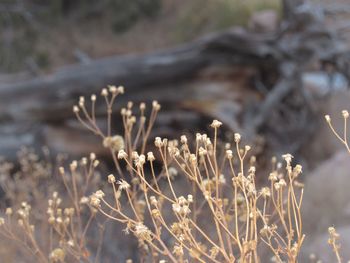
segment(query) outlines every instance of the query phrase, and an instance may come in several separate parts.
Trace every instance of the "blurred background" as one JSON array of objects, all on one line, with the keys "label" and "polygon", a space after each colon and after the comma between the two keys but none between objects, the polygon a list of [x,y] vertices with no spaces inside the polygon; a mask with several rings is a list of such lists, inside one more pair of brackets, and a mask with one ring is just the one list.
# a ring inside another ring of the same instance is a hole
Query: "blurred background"
[{"label": "blurred background", "polygon": [[[108,162],[108,155],[98,139],[85,130],[75,119],[72,108],[80,96],[89,96],[109,84],[126,86],[126,93],[117,101],[116,112],[130,100],[137,102],[158,100],[163,107],[153,135],[176,138],[183,134],[190,136],[195,132],[207,131],[212,119],[217,119],[226,124],[220,136],[224,140],[230,140],[234,132],[242,132],[245,142],[252,145],[262,167],[268,167],[268,159],[290,151],[304,168],[305,189],[305,231],[310,234],[306,241],[304,256],[317,252],[324,262],[332,262],[332,251],[327,246],[327,226],[335,224],[342,236],[343,248],[350,247],[350,197],[349,186],[350,156],[332,134],[324,121],[324,114],[330,114],[336,128],[342,132],[343,124],[340,110],[349,109],[350,51],[350,3],[345,0],[129,0],[0,0],[0,155],[14,162],[18,150],[24,145],[39,150],[46,145],[53,154],[66,153],[73,157],[79,157],[93,151]],[[98,121],[102,122],[106,119],[104,105],[97,108]],[[115,130],[120,132],[121,126],[116,115]],[[350,253],[344,250],[344,258],[349,259]]]}]

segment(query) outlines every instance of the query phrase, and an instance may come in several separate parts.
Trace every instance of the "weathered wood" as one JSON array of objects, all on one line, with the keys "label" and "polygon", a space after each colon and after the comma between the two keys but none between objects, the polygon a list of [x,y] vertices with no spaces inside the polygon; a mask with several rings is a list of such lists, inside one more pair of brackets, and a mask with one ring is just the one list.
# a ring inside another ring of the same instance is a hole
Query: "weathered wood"
[{"label": "weathered wood", "polygon": [[[120,99],[124,102],[132,99],[137,101],[157,99],[166,104],[184,108],[188,105],[211,118],[219,118],[229,123],[230,129],[237,130],[243,129],[254,135],[265,123],[271,112],[277,109],[286,96],[292,92],[299,92],[303,96],[300,85],[301,72],[318,62],[332,64],[334,68],[350,80],[350,68],[347,58],[350,54],[342,43],[317,19],[307,9],[297,10],[293,6],[293,15],[302,17],[299,24],[290,23],[274,34],[256,34],[235,30],[212,34],[190,43],[166,50],[149,54],[123,55],[92,61],[86,64],[79,64],[64,67],[46,76],[41,76],[8,84],[0,84],[0,123],[16,126],[23,121],[42,127],[48,124],[61,124],[72,117],[72,107],[80,95],[88,96],[93,93],[98,93],[102,87],[108,84],[123,85],[127,87],[127,94]],[[233,87],[231,82],[237,82],[237,76],[233,79],[228,75],[223,76],[224,80],[212,78],[204,81],[215,86],[226,98],[212,96],[212,90],[205,89],[203,74],[210,68],[220,68],[223,72],[239,68],[247,80]],[[260,84],[255,86],[250,82],[250,88],[255,89],[253,107],[244,109],[245,98],[234,101],[233,89],[240,93],[245,92],[241,88],[249,88],[248,82],[253,79]],[[218,106],[219,103],[233,106]],[[242,113],[249,117],[238,117]],[[237,119],[243,119],[243,123],[238,123]],[[227,83],[231,83],[231,87],[227,87]]]}]

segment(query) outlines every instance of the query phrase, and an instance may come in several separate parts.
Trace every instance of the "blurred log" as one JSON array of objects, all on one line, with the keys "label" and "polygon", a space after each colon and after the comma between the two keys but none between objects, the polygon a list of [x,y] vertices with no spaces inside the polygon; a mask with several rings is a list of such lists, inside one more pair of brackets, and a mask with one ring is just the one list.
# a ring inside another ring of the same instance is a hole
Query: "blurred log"
[{"label": "blurred log", "polygon": [[[17,83],[0,85],[0,118],[49,120],[65,118],[70,114],[71,108],[78,95],[88,95],[97,91],[102,87],[108,84],[126,85],[129,94],[136,92],[149,92],[155,95],[169,84],[187,81],[202,69],[209,66],[222,64],[231,65],[253,65],[257,67],[271,68],[277,72],[278,61],[283,56],[272,36],[257,36],[246,33],[238,33],[230,31],[220,34],[215,34],[186,45],[152,54],[119,56],[98,60],[86,65],[76,65],[65,67],[52,74]],[[169,89],[167,94],[177,93],[177,90]]]},{"label": "blurred log", "polygon": [[[71,65],[60,69],[47,76],[41,76],[8,84],[0,84],[0,122],[15,127],[24,121],[42,127],[49,125],[64,125],[72,116],[71,108],[79,96],[88,96],[93,93],[97,93],[107,84],[125,85],[128,93],[120,98],[121,105],[131,99],[138,101],[156,99],[167,105],[167,111],[173,107],[184,109],[192,109],[210,118],[218,118],[228,123],[228,127],[236,131],[245,130],[251,138],[262,130],[273,134],[272,138],[287,137],[272,122],[283,121],[284,114],[280,114],[281,106],[304,117],[307,123],[310,110],[301,81],[301,73],[311,65],[328,63],[350,80],[349,54],[345,45],[314,16],[311,9],[292,7],[293,20],[301,23],[285,22],[285,26],[273,34],[254,34],[237,30],[231,30],[210,35],[184,45],[154,53],[118,56],[92,61],[88,64]],[[299,121],[294,124],[300,131],[305,131],[304,123]],[[202,123],[198,115],[193,123]],[[195,127],[185,127],[191,129]]]}]

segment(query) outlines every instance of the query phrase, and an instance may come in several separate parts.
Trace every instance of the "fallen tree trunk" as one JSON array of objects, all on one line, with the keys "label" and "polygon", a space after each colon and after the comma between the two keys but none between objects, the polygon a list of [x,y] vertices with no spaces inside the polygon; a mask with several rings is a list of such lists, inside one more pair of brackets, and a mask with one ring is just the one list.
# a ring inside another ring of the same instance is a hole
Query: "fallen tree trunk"
[{"label": "fallen tree trunk", "polygon": [[[280,105],[293,109],[298,108],[310,112],[301,84],[301,73],[311,65],[326,63],[334,65],[334,69],[350,79],[350,68],[345,58],[349,53],[333,33],[328,31],[321,22],[313,17],[311,11],[294,9],[292,17],[301,23],[284,26],[274,34],[256,34],[234,30],[210,35],[188,44],[159,52],[148,54],[118,56],[97,60],[87,64],[68,66],[58,70],[47,76],[40,76],[33,79],[6,84],[0,84],[0,122],[9,126],[15,131],[18,123],[22,125],[24,121],[29,124],[44,127],[48,125],[62,125],[73,116],[72,107],[79,96],[88,96],[93,93],[98,93],[102,87],[108,84],[123,85],[127,87],[127,95],[121,97],[121,104],[131,99],[138,101],[156,99],[171,107],[194,109],[207,117],[220,119],[228,123],[229,128],[236,131],[245,130],[251,138],[263,128],[272,112],[280,111]],[[303,98],[297,106],[293,100],[284,101],[292,93]],[[39,127],[39,133],[33,140],[45,137]],[[14,133],[8,132],[6,136],[14,137]],[[296,123],[302,128],[303,123]],[[10,138],[12,143],[17,141]],[[274,129],[268,126],[267,130]],[[47,142],[47,137],[43,143]]]},{"label": "fallen tree trunk", "polygon": [[[182,46],[160,52],[143,55],[133,55],[119,56],[98,60],[86,65],[75,65],[62,68],[50,75],[16,83],[0,85],[1,117],[17,119],[57,119],[66,117],[78,95],[87,95],[98,92],[101,88],[108,84],[125,85],[128,90],[128,94],[135,92],[147,92],[151,89],[162,89],[167,85],[179,82],[184,82],[192,78],[202,69],[210,66],[223,64],[230,65],[254,65],[254,67],[268,67],[276,71],[280,60],[283,55],[277,45],[274,37],[258,36],[245,33],[226,32],[221,34],[216,34]],[[156,95],[158,91],[151,91]],[[52,116],[52,112],[57,113]]]}]

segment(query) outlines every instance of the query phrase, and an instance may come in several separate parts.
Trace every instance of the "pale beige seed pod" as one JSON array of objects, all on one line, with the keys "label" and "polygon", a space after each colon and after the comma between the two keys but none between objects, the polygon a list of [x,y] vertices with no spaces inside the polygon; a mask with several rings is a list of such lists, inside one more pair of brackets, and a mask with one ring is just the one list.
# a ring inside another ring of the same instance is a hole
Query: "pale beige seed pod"
[{"label": "pale beige seed pod", "polygon": [[146,104],[143,102],[141,102],[139,107],[141,111],[142,110],[145,110],[146,108]]},{"label": "pale beige seed pod", "polygon": [[232,150],[226,150],[226,156],[228,159],[232,159],[233,158],[233,154]]},{"label": "pale beige seed pod", "polygon": [[115,94],[117,93],[117,87],[114,85],[108,85],[108,89],[110,93]]},{"label": "pale beige seed pod", "polygon": [[74,105],[73,108],[73,112],[75,113],[79,113],[79,111],[80,111],[78,106]]},{"label": "pale beige seed pod", "polygon": [[155,160],[155,158],[153,152],[148,152],[147,155],[147,160],[151,162]]},{"label": "pale beige seed pod", "polygon": [[118,153],[118,159],[126,159],[128,157],[127,153],[123,150],[120,150]]},{"label": "pale beige seed pod", "polygon": [[325,118],[328,123],[332,122],[331,121],[331,119],[329,115],[325,115]]},{"label": "pale beige seed pod", "polygon": [[213,120],[213,121],[210,126],[213,128],[219,128],[222,124],[223,123],[217,120]]},{"label": "pale beige seed pod", "polygon": [[162,147],[163,145],[163,143],[160,137],[156,137],[155,140],[155,146],[158,147]]},{"label": "pale beige seed pod", "polygon": [[234,140],[236,143],[240,142],[241,138],[241,135],[239,133],[235,133],[234,136]]},{"label": "pale beige seed pod", "polygon": [[118,86],[118,88],[117,89],[120,94],[124,94],[125,91],[124,86]]},{"label": "pale beige seed pod", "polygon": [[108,96],[108,91],[106,88],[102,89],[101,94],[101,95],[105,97]]},{"label": "pale beige seed pod", "polygon": [[111,183],[115,183],[116,181],[115,176],[113,174],[109,174],[111,175],[108,175],[108,182]]},{"label": "pale beige seed pod", "polygon": [[63,249],[61,248],[57,248],[55,249],[51,252],[49,256],[50,260],[52,260],[54,262],[64,262],[64,260],[66,255]]},{"label": "pale beige seed pod", "polygon": [[157,102],[159,101],[153,101],[152,103],[152,107],[157,111],[159,111],[161,107],[159,103]]}]

